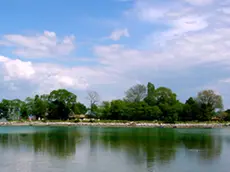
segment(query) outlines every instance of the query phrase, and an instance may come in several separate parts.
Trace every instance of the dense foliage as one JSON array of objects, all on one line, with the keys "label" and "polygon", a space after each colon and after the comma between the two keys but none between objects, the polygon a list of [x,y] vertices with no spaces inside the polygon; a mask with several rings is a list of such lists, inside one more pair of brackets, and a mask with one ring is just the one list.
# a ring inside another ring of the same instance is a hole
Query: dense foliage
[{"label": "dense foliage", "polygon": [[73,114],[85,114],[90,109],[99,119],[114,120],[127,120],[138,121],[143,120],[156,121],[162,121],[172,123],[178,121],[208,121],[216,119],[221,120],[230,120],[230,110],[223,111],[222,97],[214,92],[213,90],[205,90],[198,93],[196,97],[190,97],[184,104],[177,99],[177,96],[171,89],[164,87],[155,88],[154,84],[149,82],[147,85],[138,84],[132,87],[125,92],[125,96],[123,100],[119,100],[105,101],[99,104],[99,95],[94,91],[89,92],[87,98],[89,101],[90,107],[87,109],[85,105],[77,101],[77,96],[74,94],[64,89],[55,90],[47,95],[37,95],[33,98],[26,98],[24,102],[18,99],[10,100],[3,99],[0,103],[0,118],[4,118],[13,120],[17,120],[22,118],[27,119],[30,114],[36,115],[36,118],[41,118],[53,120],[67,120]]},{"label": "dense foliage", "polygon": [[31,115],[36,116],[37,119],[40,118],[56,120],[67,120],[71,114],[82,114],[86,113],[87,109],[85,105],[79,102],[77,102],[77,96],[74,94],[64,89],[58,89],[60,90],[56,90],[52,91],[49,95],[40,95],[42,96],[37,95],[33,98],[28,97],[25,101],[17,100],[19,99],[11,100],[5,100],[4,98],[0,104],[1,113],[0,119],[1,117],[3,118],[14,120],[22,119],[22,118],[26,119]]}]

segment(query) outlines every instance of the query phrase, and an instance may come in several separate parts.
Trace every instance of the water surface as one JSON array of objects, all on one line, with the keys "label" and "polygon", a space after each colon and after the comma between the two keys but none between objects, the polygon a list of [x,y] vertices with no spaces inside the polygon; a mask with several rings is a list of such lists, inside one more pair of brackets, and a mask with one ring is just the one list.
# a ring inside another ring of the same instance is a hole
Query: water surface
[{"label": "water surface", "polygon": [[230,129],[174,129],[152,128],[111,128],[89,127],[34,127],[30,126],[18,127],[0,127],[0,171],[3,172],[93,172],[218,172],[229,172],[230,156]]}]

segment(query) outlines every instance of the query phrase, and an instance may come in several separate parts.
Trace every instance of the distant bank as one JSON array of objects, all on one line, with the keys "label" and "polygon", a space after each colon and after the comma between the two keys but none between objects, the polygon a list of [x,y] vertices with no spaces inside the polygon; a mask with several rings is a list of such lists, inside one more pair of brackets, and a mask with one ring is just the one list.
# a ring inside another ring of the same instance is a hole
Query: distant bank
[{"label": "distant bank", "polygon": [[90,126],[109,127],[143,127],[162,128],[217,128],[230,127],[230,122],[228,123],[183,123],[172,124],[160,123],[154,123],[147,122],[149,123],[141,122],[76,122],[78,123],[70,122],[39,122],[36,121],[32,122],[0,122],[0,126]]}]

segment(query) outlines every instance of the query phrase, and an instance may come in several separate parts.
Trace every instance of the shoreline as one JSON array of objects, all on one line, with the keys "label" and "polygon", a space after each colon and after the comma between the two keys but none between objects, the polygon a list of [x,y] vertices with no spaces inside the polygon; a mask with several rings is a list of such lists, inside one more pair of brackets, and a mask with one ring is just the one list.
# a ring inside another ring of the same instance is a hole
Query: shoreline
[{"label": "shoreline", "polygon": [[72,122],[39,122],[35,121],[37,122],[0,122],[0,127],[3,126],[86,126],[105,127],[139,127],[158,128],[223,128],[230,127],[230,123],[180,123],[174,124],[160,123],[156,123],[136,122],[129,122],[125,123],[119,122],[80,122],[76,123]]}]

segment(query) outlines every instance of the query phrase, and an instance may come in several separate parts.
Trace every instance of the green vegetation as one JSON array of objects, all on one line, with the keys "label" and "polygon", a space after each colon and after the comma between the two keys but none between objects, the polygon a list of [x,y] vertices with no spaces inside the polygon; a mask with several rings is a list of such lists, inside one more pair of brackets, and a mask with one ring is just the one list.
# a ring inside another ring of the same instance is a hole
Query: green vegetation
[{"label": "green vegetation", "polygon": [[[178,121],[209,121],[213,120],[218,121],[230,121],[230,110],[223,111],[223,106],[222,97],[214,92],[213,90],[204,90],[198,93],[196,97],[190,97],[184,104],[177,99],[177,96],[171,89],[164,87],[155,88],[154,84],[149,82],[147,86],[139,84],[132,87],[126,91],[124,99],[108,101],[103,101],[100,105],[99,101],[99,97],[98,93],[94,91],[88,92],[88,98],[90,105],[88,109],[85,105],[77,101],[77,95],[74,94],[64,89],[55,90],[47,95],[37,95],[33,98],[26,98],[24,102],[18,99],[10,100],[3,99],[0,103],[0,118],[5,118],[8,120],[18,120],[27,119],[30,114],[35,115],[37,119],[40,118],[46,120],[65,120],[69,119],[71,115],[78,114],[85,114],[88,110],[98,118],[104,121],[104,120],[133,121],[160,121],[168,123],[175,123]],[[75,122],[79,122],[77,119]]]}]

